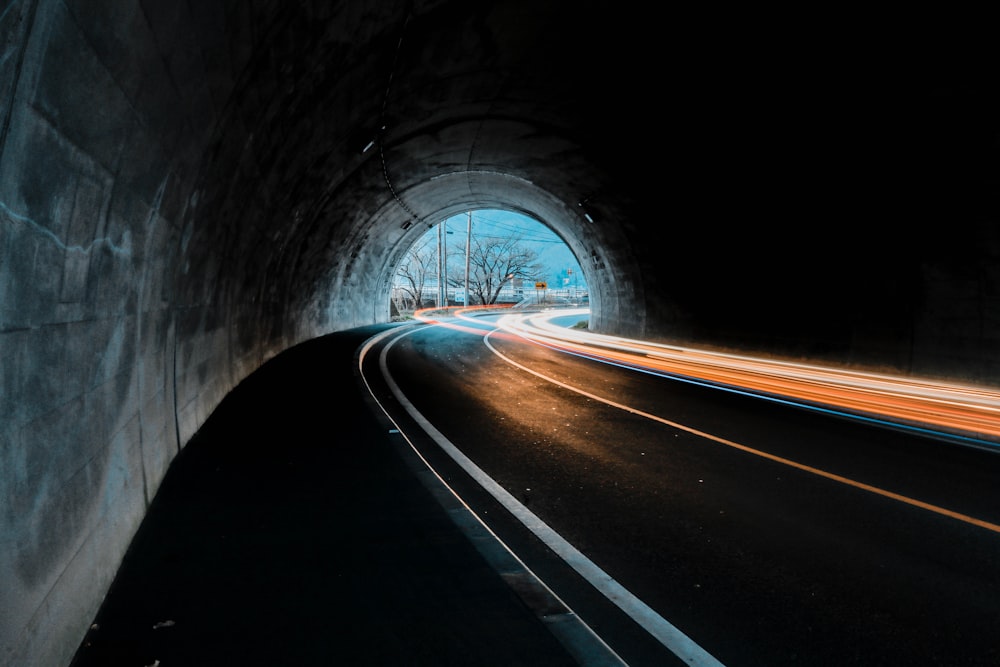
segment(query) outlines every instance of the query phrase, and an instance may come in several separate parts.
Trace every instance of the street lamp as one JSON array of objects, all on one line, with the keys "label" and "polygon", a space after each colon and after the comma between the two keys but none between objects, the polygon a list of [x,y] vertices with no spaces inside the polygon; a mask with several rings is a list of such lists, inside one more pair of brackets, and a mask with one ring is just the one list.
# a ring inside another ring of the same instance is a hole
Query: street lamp
[{"label": "street lamp", "polygon": [[438,288],[437,299],[439,308],[448,307],[447,270],[447,244],[446,235],[454,233],[447,230],[446,221],[444,221],[438,225]]}]

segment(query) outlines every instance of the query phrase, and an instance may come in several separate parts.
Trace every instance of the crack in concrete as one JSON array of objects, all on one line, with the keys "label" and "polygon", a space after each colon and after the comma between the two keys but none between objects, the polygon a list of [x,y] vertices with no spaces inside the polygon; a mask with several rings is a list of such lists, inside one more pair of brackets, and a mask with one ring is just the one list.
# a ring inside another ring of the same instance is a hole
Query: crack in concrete
[{"label": "crack in concrete", "polygon": [[112,254],[131,258],[132,253],[131,242],[131,235],[127,229],[123,234],[121,244],[115,244],[113,240],[107,237],[97,238],[86,246],[80,245],[69,245],[63,242],[55,233],[36,221],[26,216],[17,213],[0,200],[0,209],[11,219],[26,224],[38,233],[51,239],[59,248],[69,252],[88,254],[97,246],[105,244]]}]

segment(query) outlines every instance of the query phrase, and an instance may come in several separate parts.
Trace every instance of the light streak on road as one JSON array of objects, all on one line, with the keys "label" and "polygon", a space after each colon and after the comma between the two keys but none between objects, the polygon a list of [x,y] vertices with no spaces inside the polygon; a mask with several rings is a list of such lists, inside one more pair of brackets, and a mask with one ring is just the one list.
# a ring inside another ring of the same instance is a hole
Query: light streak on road
[{"label": "light streak on road", "polygon": [[[515,353],[510,358],[489,344],[492,339],[519,339],[551,349],[652,374],[723,389],[960,442],[1000,453],[1000,390],[918,378],[905,377],[699,349],[603,335],[554,323],[553,318],[586,318],[589,309],[558,309],[527,313],[457,308],[420,317],[422,321],[481,336],[494,353],[517,368],[594,400],[783,465],[999,534],[1000,525],[835,473],[792,460],[619,403],[518,363]],[[600,587],[600,577],[591,577],[576,569],[614,602],[614,597]],[[546,544],[576,568],[575,559],[565,555],[551,541]],[[483,325],[493,321],[476,316],[495,315],[497,328],[489,332]],[[667,647],[682,656],[665,638],[660,640]],[[669,624],[652,613],[648,615],[669,628]]]},{"label": "light streak on road", "polygon": [[[379,366],[387,383],[399,403],[438,446],[529,530],[597,590],[678,657],[685,664],[695,667],[724,667],[720,662],[618,582],[543,521],[471,460],[428,421],[407,398],[393,379],[388,369],[387,356],[389,350],[402,336],[390,340],[379,354]],[[445,314],[436,309],[416,312],[417,319],[426,323],[486,337],[500,330],[490,327],[457,325],[451,318],[435,319]],[[552,624],[552,631],[578,644],[587,641],[592,631],[584,624],[582,634],[569,620]],[[604,665],[618,664],[618,656],[592,653],[583,664]],[[364,356],[377,340],[390,336],[392,332],[384,332],[366,344],[361,353],[361,371],[364,379]],[[433,471],[431,466],[397,424],[397,429],[420,459]],[[461,319],[468,319],[468,309],[450,310]],[[451,489],[442,477],[435,472],[435,476],[446,488]],[[501,336],[517,340],[521,337],[501,332]],[[388,411],[382,408],[387,417],[395,423]],[[548,619],[557,618],[550,609]],[[606,647],[602,640],[598,639],[602,647]],[[464,508],[469,507],[459,498]],[[381,404],[372,392],[376,402]],[[509,563],[503,566],[509,570]]]},{"label": "light streak on road", "polygon": [[742,391],[815,409],[821,409],[941,437],[971,445],[1000,450],[1000,391],[921,378],[897,376],[660,344],[600,334],[556,325],[551,320],[557,317],[588,315],[588,309],[565,309],[532,313],[506,314],[500,317],[497,324],[502,330],[538,344],[570,353],[669,376]]}]

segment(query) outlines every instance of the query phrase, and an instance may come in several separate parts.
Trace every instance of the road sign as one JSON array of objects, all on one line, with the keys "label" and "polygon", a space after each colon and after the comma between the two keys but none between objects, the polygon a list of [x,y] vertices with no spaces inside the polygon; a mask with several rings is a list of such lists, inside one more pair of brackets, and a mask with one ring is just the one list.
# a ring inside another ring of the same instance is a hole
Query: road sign
[{"label": "road sign", "polygon": [[547,283],[545,282],[536,282],[535,285],[535,289],[547,289]]}]

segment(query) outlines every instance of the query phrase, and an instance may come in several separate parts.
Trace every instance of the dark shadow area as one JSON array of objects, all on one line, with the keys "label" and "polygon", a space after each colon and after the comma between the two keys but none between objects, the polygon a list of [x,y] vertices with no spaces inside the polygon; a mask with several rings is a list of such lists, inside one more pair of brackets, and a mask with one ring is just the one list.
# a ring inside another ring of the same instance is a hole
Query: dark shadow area
[{"label": "dark shadow area", "polygon": [[232,392],[174,461],[128,551],[114,584],[71,666],[213,665],[267,666],[310,665],[575,665],[543,624],[477,552],[411,470],[353,382],[353,354],[378,327],[336,333],[298,346],[274,358]]}]

